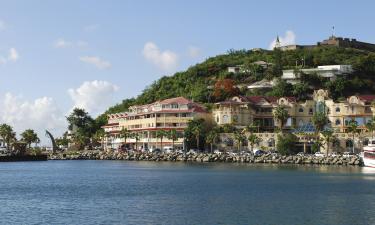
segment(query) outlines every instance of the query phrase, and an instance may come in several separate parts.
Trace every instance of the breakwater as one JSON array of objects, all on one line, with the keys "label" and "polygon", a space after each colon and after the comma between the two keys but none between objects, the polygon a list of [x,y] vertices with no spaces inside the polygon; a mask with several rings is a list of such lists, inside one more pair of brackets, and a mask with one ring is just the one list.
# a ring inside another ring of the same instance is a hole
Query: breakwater
[{"label": "breakwater", "polygon": [[290,156],[283,156],[276,154],[271,154],[271,153],[258,156],[250,155],[223,154],[205,153],[190,153],[186,154],[180,153],[153,153],[127,152],[105,151],[79,151],[81,152],[67,153],[62,153],[49,155],[49,160],[117,160],[140,161],[160,161],[183,162],[216,162],[239,163],[261,163],[284,164],[310,164],[333,165],[345,165],[358,166],[362,165],[362,161],[360,157],[355,155],[350,157],[336,156],[329,156],[319,157],[312,155],[296,156],[298,155]]},{"label": "breakwater", "polygon": [[0,156],[0,162],[9,162],[26,161],[46,161],[48,157],[49,156],[42,154],[44,155],[4,155]]}]

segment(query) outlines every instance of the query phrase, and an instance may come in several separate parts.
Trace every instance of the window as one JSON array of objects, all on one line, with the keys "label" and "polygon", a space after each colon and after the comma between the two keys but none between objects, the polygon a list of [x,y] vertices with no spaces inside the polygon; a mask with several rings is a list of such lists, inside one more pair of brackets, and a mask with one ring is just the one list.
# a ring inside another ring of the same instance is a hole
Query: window
[{"label": "window", "polygon": [[302,107],[300,108],[299,109],[300,114],[301,113],[305,112],[304,111]]},{"label": "window", "polygon": [[338,112],[340,112],[340,108],[338,107],[336,107],[335,111]]},{"label": "window", "polygon": [[173,109],[177,109],[178,108],[178,104],[172,104],[171,107]]},{"label": "window", "polygon": [[313,109],[311,108],[309,108],[309,115],[312,115],[313,113]]},{"label": "window", "polygon": [[335,125],[340,125],[341,124],[341,120],[339,119],[338,118],[335,122]]},{"label": "window", "polygon": [[219,116],[216,117],[216,122],[219,123]]},{"label": "window", "polygon": [[228,115],[223,115],[223,123],[229,123],[229,120]]}]

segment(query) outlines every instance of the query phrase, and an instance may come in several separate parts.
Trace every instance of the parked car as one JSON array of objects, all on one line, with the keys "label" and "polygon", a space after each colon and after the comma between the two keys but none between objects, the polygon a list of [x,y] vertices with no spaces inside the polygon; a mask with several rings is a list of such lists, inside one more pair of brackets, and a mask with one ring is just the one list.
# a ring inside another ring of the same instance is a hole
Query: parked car
[{"label": "parked car", "polygon": [[197,152],[197,150],[195,149],[190,149],[188,152],[188,154],[196,154]]},{"label": "parked car", "polygon": [[150,147],[149,152],[154,153],[159,153],[162,151],[158,148],[151,148]]},{"label": "parked car", "polygon": [[216,151],[215,149],[213,153],[218,155],[222,155],[224,153],[221,151],[216,149]]},{"label": "parked car", "polygon": [[348,158],[355,155],[354,153],[350,152],[344,152],[342,156],[345,158]]},{"label": "parked car", "polygon": [[321,152],[316,152],[314,155],[314,156],[319,157],[324,157],[325,155]]},{"label": "parked car", "polygon": [[163,152],[168,153],[172,153],[174,150],[172,146],[164,146],[163,148]]},{"label": "parked car", "polygon": [[304,152],[301,152],[297,153],[297,156],[305,156],[305,153]]},{"label": "parked car", "polygon": [[255,151],[254,154],[256,156],[260,156],[266,153],[262,150],[259,150],[259,149]]},{"label": "parked car", "polygon": [[332,152],[330,155],[331,157],[335,157],[340,156],[340,154],[336,152]]}]

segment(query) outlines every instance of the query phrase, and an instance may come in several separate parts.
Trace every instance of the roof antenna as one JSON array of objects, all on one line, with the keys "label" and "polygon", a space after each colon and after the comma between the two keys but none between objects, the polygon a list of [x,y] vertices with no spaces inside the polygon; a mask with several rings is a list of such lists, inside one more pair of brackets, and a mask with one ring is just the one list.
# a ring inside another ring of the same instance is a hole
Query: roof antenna
[{"label": "roof antenna", "polygon": [[336,27],[332,26],[332,37],[335,37],[335,28]]}]

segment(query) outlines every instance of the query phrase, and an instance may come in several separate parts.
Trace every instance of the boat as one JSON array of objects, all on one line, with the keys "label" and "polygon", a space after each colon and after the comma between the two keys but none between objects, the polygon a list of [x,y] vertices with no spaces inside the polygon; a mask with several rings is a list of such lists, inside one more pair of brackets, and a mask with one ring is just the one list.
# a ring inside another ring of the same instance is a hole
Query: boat
[{"label": "boat", "polygon": [[366,146],[363,147],[363,154],[362,158],[363,160],[364,166],[368,167],[372,167],[375,168],[375,139],[371,139]]}]

